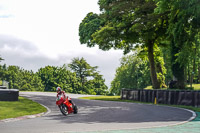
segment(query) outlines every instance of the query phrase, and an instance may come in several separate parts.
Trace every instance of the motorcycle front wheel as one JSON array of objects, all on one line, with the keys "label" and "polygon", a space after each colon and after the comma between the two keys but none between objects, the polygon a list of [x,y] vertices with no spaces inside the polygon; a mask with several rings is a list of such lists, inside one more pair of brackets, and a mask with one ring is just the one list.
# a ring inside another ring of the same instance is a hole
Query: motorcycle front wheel
[{"label": "motorcycle front wheel", "polygon": [[73,109],[74,109],[74,114],[77,114],[78,113],[78,109],[76,105],[75,105]]},{"label": "motorcycle front wheel", "polygon": [[61,104],[63,105],[59,106],[61,113],[66,116],[67,114],[68,116],[68,109],[66,105],[65,104]]}]

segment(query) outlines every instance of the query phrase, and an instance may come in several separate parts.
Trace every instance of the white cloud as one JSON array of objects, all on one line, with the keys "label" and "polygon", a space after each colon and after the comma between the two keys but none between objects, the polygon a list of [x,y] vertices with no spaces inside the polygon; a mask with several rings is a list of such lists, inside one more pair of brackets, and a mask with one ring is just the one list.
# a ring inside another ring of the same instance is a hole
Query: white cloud
[{"label": "white cloud", "polygon": [[55,52],[56,53],[65,53],[66,49],[79,49],[79,42],[78,31],[79,25],[82,20],[86,15],[87,13],[91,11],[95,12],[99,12],[99,8],[97,4],[97,0],[83,0],[85,1],[77,0],[70,1],[64,0],[17,0],[17,2],[14,0],[3,0],[5,5],[5,10],[6,14],[10,14],[14,16],[8,19],[0,19],[0,33],[7,34],[11,34],[19,38],[24,38],[32,42],[39,47],[39,49],[52,56],[56,56]]},{"label": "white cloud", "polygon": [[97,47],[91,48],[86,47],[86,45],[80,45],[79,39],[78,32],[79,25],[88,12],[92,12],[99,13],[99,7],[97,4],[98,0],[30,0],[0,0],[0,56],[6,60],[0,63],[2,64],[5,63],[9,65],[17,65],[22,67],[26,69],[31,69],[36,71],[38,68],[43,67],[47,65],[51,65],[60,66],[71,61],[72,58],[77,57],[84,57],[87,61],[87,62],[93,66],[98,66],[101,73],[105,77],[107,85],[109,85],[109,83],[114,77],[115,70],[119,65],[119,59],[122,55],[122,51],[116,51],[112,50],[107,52],[98,49]]},{"label": "white cloud", "polygon": [[92,51],[91,52],[72,49],[65,54],[58,54],[57,57],[51,57],[44,54],[33,44],[29,41],[21,40],[12,36],[0,35],[0,51],[1,57],[5,59],[5,60],[0,63],[1,64],[14,65],[19,66],[25,69],[32,70],[36,72],[39,68],[44,67],[48,65],[55,66],[61,66],[64,64],[69,64],[73,58],[77,57],[81,58],[81,57],[85,58],[88,63],[92,66],[98,66],[98,69],[103,76],[106,80],[106,85],[110,86],[110,82],[114,79],[115,70],[119,65],[119,59],[122,55],[122,51],[116,51],[112,50],[108,52],[106,51],[99,50],[98,48],[87,48]]}]

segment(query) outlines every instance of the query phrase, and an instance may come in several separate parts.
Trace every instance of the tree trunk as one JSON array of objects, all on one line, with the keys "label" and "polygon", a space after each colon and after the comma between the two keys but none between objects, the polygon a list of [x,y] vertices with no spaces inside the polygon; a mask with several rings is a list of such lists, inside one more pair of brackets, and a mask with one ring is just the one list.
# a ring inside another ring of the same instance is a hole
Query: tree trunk
[{"label": "tree trunk", "polygon": [[160,83],[158,81],[155,67],[154,54],[153,52],[155,51],[153,50],[154,42],[152,41],[148,41],[148,57],[150,65],[150,71],[151,77],[152,85],[154,89],[159,89],[160,87]]},{"label": "tree trunk", "polygon": [[185,81],[184,70],[184,66],[181,66],[180,63],[176,63],[175,67],[176,65],[177,69],[175,69],[176,72],[177,70],[178,69],[178,72],[177,72],[175,77],[177,77],[177,87],[180,89],[185,89]]},{"label": "tree trunk", "polygon": [[[160,62],[157,62],[159,63],[155,63],[157,64],[156,67],[157,73],[161,73],[163,76],[163,72],[162,67]],[[163,88],[167,88],[167,84],[166,86],[165,81],[163,78],[158,82],[160,83],[160,87]],[[164,66],[163,65],[163,67],[164,67]]]},{"label": "tree trunk", "polygon": [[200,81],[200,64],[198,64],[198,84]]},{"label": "tree trunk", "polygon": [[187,70],[187,74],[185,75],[189,75],[187,77],[187,85],[191,84],[190,83],[190,71],[189,64],[188,62]]},{"label": "tree trunk", "polygon": [[196,48],[194,49],[194,53],[193,66],[193,70],[191,76],[191,88],[192,86],[194,77],[196,66],[196,57],[195,59],[196,55]]},{"label": "tree trunk", "polygon": [[177,57],[176,55],[180,50],[180,48],[175,46],[174,42],[172,40],[171,47],[171,53],[172,57],[171,58],[172,68],[172,72],[175,77],[177,80],[177,82],[176,87],[180,89],[184,89],[185,87],[185,76],[184,71],[185,73],[184,68],[185,68],[183,64],[182,64],[177,61]]},{"label": "tree trunk", "polygon": [[185,74],[185,82],[187,85],[187,80],[188,74],[187,76],[188,67],[187,65],[184,72]]},{"label": "tree trunk", "polygon": [[[192,87],[193,74],[193,70],[190,75],[191,75],[189,81],[191,89]],[[192,66],[192,62],[191,60],[191,64]]]}]

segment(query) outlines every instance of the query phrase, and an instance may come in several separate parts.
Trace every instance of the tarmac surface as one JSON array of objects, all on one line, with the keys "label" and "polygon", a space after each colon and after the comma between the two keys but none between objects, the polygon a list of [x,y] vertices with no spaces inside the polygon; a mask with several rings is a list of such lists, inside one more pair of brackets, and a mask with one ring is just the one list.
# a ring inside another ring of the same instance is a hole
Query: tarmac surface
[{"label": "tarmac surface", "polygon": [[[173,125],[177,125],[185,123],[193,117],[194,117],[194,113],[190,111],[181,109],[164,106],[151,105],[131,103],[127,103],[107,101],[82,100],[77,98],[85,95],[81,95],[69,94],[69,95],[76,104],[79,110],[78,114],[70,114],[67,116],[63,116],[58,108],[55,103],[56,93],[20,92],[20,95],[28,98],[40,103],[48,108],[48,112],[41,117],[37,117],[33,119],[26,119],[26,117],[23,119],[18,118],[10,121],[0,122],[0,132],[5,133],[42,133],[51,133],[80,132],[105,132],[112,133],[117,132],[121,133],[126,132],[147,132],[156,132],[151,129],[160,129],[171,127],[178,127]],[[158,128],[151,128],[156,126]],[[150,129],[143,129],[145,128],[150,128]]]},{"label": "tarmac surface", "polygon": [[119,130],[107,131],[87,132],[79,132],[82,133],[200,133],[200,112],[195,112],[197,113],[197,117],[193,120],[189,122],[178,125],[164,127],[154,128],[143,129],[127,130]]}]

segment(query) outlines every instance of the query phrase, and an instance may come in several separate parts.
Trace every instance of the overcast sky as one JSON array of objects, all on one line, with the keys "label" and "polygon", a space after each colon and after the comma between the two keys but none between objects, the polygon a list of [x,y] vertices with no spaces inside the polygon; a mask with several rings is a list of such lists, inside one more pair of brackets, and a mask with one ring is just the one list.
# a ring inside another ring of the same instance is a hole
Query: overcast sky
[{"label": "overcast sky", "polygon": [[4,59],[0,64],[15,65],[19,66],[25,69],[37,71],[39,68],[44,67],[48,65],[59,66],[70,63],[73,58],[77,57],[81,58],[81,57],[85,58],[88,63],[92,66],[98,66],[98,69],[103,76],[106,80],[106,84],[109,86],[114,77],[116,68],[118,67],[120,63],[119,59],[123,56],[123,52],[119,50],[101,51],[97,47],[93,48],[89,48],[85,45],[81,45],[79,41],[78,31],[79,25],[88,12],[92,12],[99,13],[98,0],[0,0],[0,56]]}]

